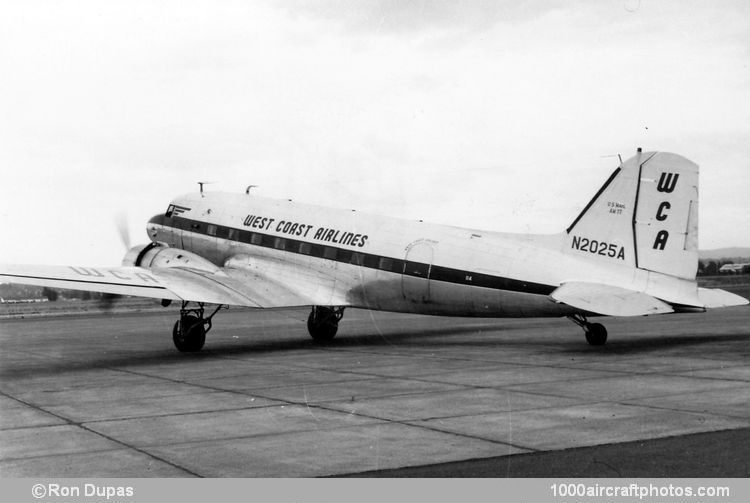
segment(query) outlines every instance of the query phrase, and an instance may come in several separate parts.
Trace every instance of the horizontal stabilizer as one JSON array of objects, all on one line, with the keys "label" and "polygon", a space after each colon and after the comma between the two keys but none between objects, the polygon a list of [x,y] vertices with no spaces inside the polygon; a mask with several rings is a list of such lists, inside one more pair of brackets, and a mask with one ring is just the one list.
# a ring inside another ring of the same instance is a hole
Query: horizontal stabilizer
[{"label": "horizontal stabilizer", "polygon": [[706,308],[715,308],[737,306],[746,305],[750,303],[748,300],[743,297],[721,289],[716,289],[698,288],[698,296],[700,300]]},{"label": "horizontal stabilizer", "polygon": [[617,316],[635,316],[670,313],[674,311],[668,304],[645,293],[600,283],[580,282],[566,282],[550,294],[551,299],[585,311],[604,315]]}]

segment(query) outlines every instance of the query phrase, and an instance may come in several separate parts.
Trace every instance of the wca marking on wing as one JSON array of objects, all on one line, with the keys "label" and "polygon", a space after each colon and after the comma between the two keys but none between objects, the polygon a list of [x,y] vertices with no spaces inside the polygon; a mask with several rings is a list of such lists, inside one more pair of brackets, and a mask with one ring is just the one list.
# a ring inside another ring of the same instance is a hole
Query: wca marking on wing
[{"label": "wca marking on wing", "polygon": [[138,279],[145,282],[150,282],[158,284],[158,281],[153,277],[145,273],[134,273],[135,278],[131,277],[112,269],[105,269],[103,272],[98,269],[94,268],[76,267],[70,266],[68,268],[80,276],[101,278],[105,279],[109,276],[116,278],[120,280],[131,281]]}]

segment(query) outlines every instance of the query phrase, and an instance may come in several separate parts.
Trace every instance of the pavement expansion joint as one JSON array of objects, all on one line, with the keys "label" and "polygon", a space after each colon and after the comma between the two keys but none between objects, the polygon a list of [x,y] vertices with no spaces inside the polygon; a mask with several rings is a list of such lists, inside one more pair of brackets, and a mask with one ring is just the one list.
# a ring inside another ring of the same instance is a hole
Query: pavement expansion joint
[{"label": "pavement expansion joint", "polygon": [[197,473],[192,471],[187,468],[172,461],[149,452],[145,450],[110,436],[89,428],[83,425],[79,425],[82,429],[123,446],[124,447],[148,456],[167,465],[171,466],[188,474],[197,477],[201,476]]},{"label": "pavement expansion joint", "polygon": [[68,457],[72,454],[78,455],[112,453],[123,451],[123,447],[117,447],[119,448],[98,449],[94,449],[83,451],[77,451],[74,453],[67,452],[55,453],[47,453],[43,454],[19,457],[9,457],[1,459],[5,463],[9,463],[39,459],[62,458]]},{"label": "pavement expansion joint", "polygon": [[416,424],[409,422],[398,422],[398,423],[436,432],[443,434],[447,434],[459,437],[479,440],[497,445],[508,446],[513,448],[531,452],[538,452],[542,450],[531,446],[525,446],[511,442],[502,441],[485,437],[463,433],[460,433],[435,427],[429,427],[424,425]]},{"label": "pavement expansion joint", "polygon": [[[198,476],[198,475],[185,468],[178,465],[170,461],[151,454],[117,439],[101,433],[89,428],[82,423],[74,421],[69,418],[54,412],[4,393],[0,393],[1,395],[16,401],[26,406],[57,418],[65,422],[65,425],[77,427],[84,431],[105,439],[127,448],[147,455],[157,460],[187,473],[191,475]],[[101,451],[108,451],[112,449],[104,449]],[[53,426],[62,426],[58,424]],[[95,453],[100,451],[91,451]]]},{"label": "pavement expansion joint", "polygon": [[424,430],[437,432],[457,437],[468,438],[478,440],[495,444],[509,446],[526,450],[537,450],[533,448],[515,446],[506,442],[476,436],[468,434],[450,431],[446,431],[432,427],[419,424],[415,424],[410,420],[399,420],[375,416],[354,411],[348,412],[344,412],[338,409],[327,408],[321,405],[314,405],[313,407],[341,414],[352,415],[363,418],[371,419],[377,421],[389,424],[396,424],[404,426],[419,428]]},{"label": "pavement expansion joint", "polygon": [[[192,416],[210,414],[215,414],[217,410],[198,410],[196,411],[191,411],[144,415],[119,417],[100,419],[87,420],[80,423],[70,423],[75,425],[108,423],[135,420],[143,420],[187,416]],[[268,408],[284,407],[282,404],[270,404],[261,406],[230,408],[222,408],[220,412],[237,412],[246,410],[249,411],[260,410]]]},{"label": "pavement expansion joint", "polygon": [[719,413],[713,410],[699,410],[682,408],[661,406],[650,404],[636,403],[638,402],[621,401],[623,402],[612,402],[622,405],[640,407],[649,409],[670,411],[685,414],[698,415],[702,415],[714,417],[719,417],[736,420],[745,421],[750,425],[750,417],[746,416],[742,416],[723,413]]},{"label": "pavement expansion joint", "polygon": [[[27,430],[44,429],[58,427],[62,425],[79,426],[78,424],[71,422],[64,423],[55,423],[49,424],[31,425],[27,425],[7,427],[0,428],[0,431],[6,431]],[[40,411],[47,412],[42,409],[36,409]],[[59,419],[63,420],[62,418]]]},{"label": "pavement expansion joint", "polygon": [[315,434],[327,431],[343,431],[352,430],[366,426],[371,426],[383,423],[383,421],[373,421],[371,422],[363,422],[356,425],[340,427],[335,426],[324,428],[313,428],[309,429],[293,430],[282,432],[270,432],[258,433],[247,435],[228,436],[217,438],[211,438],[179,441],[164,443],[154,443],[144,444],[140,449],[145,450],[166,447],[189,446],[211,445],[217,442],[230,442],[244,440],[252,440],[257,441],[265,438],[282,437],[289,434],[306,434],[310,433]]}]

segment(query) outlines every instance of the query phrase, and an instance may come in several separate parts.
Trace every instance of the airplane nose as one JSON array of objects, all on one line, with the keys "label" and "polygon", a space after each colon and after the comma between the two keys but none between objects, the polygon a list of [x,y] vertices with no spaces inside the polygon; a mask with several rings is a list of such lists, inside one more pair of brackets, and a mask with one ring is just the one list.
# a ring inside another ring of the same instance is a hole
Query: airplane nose
[{"label": "airplane nose", "polygon": [[153,242],[157,241],[159,237],[159,228],[165,224],[166,218],[164,214],[157,214],[151,218],[148,222],[146,229],[149,239]]}]

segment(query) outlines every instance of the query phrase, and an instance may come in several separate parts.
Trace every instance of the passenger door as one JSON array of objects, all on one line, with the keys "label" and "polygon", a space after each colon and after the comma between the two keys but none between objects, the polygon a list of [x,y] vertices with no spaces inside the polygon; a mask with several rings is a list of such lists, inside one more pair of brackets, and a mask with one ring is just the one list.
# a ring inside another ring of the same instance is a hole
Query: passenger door
[{"label": "passenger door", "polygon": [[430,300],[430,274],[434,256],[434,241],[424,239],[420,239],[412,243],[407,247],[402,276],[402,292],[404,299],[419,303],[428,303]]}]

